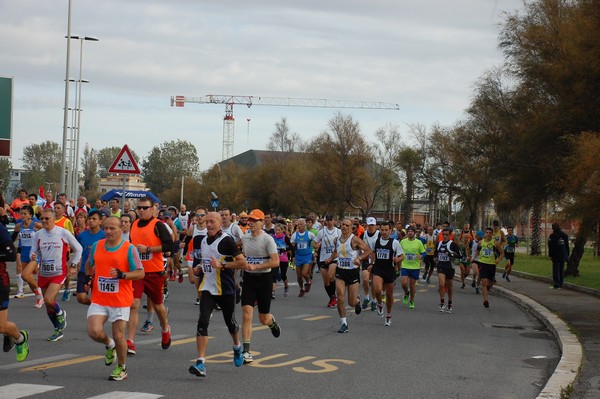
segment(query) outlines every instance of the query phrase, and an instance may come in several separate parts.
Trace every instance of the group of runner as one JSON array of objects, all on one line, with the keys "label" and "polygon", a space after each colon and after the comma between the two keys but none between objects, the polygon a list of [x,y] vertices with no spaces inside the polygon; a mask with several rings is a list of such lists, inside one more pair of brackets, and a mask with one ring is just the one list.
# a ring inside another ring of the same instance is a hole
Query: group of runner
[{"label": "group of runner", "polygon": [[[280,336],[281,328],[269,310],[275,297],[277,279],[284,283],[283,297],[289,296],[288,267],[295,269],[300,298],[311,292],[313,272],[321,272],[329,307],[336,307],[340,318],[338,333],[347,333],[346,301],[357,315],[369,307],[384,319],[384,326],[391,326],[396,280],[400,277],[403,304],[414,310],[416,289],[419,279],[429,283],[434,267],[437,271],[440,312],[452,313],[455,264],[460,264],[462,288],[472,269],[472,287],[483,293],[483,306],[489,308],[489,291],[495,282],[496,267],[506,258],[503,276],[508,282],[518,240],[509,227],[504,234],[495,221],[492,227],[474,233],[466,223],[457,240],[450,226],[399,225],[369,217],[364,225],[357,219],[343,219],[337,222],[332,214],[318,220],[314,214],[292,221],[255,209],[236,218],[227,208],[214,213],[201,206],[191,212],[182,204],[179,209],[157,204],[149,197],[138,199],[134,210],[127,201],[124,212],[120,212],[118,199],[111,201],[110,208],[99,202],[92,207],[81,197],[73,207],[60,200],[34,208],[29,200],[19,205],[17,226],[11,242],[18,238],[16,254],[18,291],[14,298],[22,298],[24,281],[36,296],[36,308],[44,306],[54,330],[48,341],[60,340],[67,325],[67,313],[55,299],[68,278],[77,278],[77,302],[88,306],[88,335],[105,346],[105,365],[118,364],[108,379],[119,380],[127,378],[126,357],[136,354],[135,340],[142,296],[146,294],[147,317],[140,331],[147,332],[153,329],[153,316],[157,315],[161,328],[161,347],[166,350],[171,345],[171,329],[165,304],[169,281],[184,281],[182,263],[187,263],[188,279],[196,288],[195,303],[200,306],[196,333],[197,359],[188,371],[193,375],[205,377],[209,319],[216,308],[221,311],[233,342],[233,361],[236,367],[254,361],[251,352],[252,322],[256,306],[260,323],[268,327],[275,338]],[[0,333],[4,334],[4,351],[17,347],[17,360],[24,361],[29,353],[28,333],[8,321],[9,286],[5,263],[0,262],[0,281],[3,288],[0,300]],[[235,317],[235,304],[242,302],[242,335]],[[112,325],[112,336],[105,335],[103,327],[108,320]],[[70,299],[68,284],[62,300]],[[421,279],[421,263],[425,271]]]}]

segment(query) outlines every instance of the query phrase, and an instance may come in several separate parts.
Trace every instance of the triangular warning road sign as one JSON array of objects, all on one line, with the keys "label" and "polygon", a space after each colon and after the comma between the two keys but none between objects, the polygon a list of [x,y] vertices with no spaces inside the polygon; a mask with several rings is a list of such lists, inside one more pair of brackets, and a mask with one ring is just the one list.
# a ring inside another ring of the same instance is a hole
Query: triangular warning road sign
[{"label": "triangular warning road sign", "polygon": [[141,173],[136,161],[132,155],[129,146],[125,145],[121,150],[109,169],[109,173],[134,174],[141,174]]}]

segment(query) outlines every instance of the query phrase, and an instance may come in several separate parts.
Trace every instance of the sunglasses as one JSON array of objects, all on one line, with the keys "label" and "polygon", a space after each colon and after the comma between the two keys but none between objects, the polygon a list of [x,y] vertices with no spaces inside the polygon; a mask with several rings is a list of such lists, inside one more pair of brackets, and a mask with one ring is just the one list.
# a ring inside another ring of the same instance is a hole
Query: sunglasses
[{"label": "sunglasses", "polygon": [[152,207],[150,206],[137,206],[137,210],[146,210]]},{"label": "sunglasses", "polygon": [[49,217],[41,217],[40,220],[45,221],[52,219]]},{"label": "sunglasses", "polygon": [[203,217],[207,215],[204,213],[199,213],[201,214],[197,214],[197,216],[202,217]]}]

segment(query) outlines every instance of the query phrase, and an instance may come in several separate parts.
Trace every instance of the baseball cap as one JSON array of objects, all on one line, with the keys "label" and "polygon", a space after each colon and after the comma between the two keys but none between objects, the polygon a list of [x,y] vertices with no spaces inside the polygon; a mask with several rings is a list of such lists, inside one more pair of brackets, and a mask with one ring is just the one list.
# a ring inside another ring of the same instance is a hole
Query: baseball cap
[{"label": "baseball cap", "polygon": [[482,230],[478,230],[476,233],[477,236],[482,237],[484,236],[484,232]]},{"label": "baseball cap", "polygon": [[101,217],[108,217],[110,216],[110,212],[108,208],[103,208],[105,207],[98,209],[98,213],[99,213]]},{"label": "baseball cap", "polygon": [[499,226],[499,222],[498,220],[494,220],[492,223],[493,226]]},{"label": "baseball cap", "polygon": [[248,215],[249,220],[250,219],[257,220],[264,220],[264,213],[259,209],[253,209]]},{"label": "baseball cap", "polygon": [[408,231],[412,231],[410,230],[415,231],[416,231],[414,227],[412,225],[408,225],[408,227],[406,227],[407,232]]},{"label": "baseball cap", "polygon": [[242,211],[239,215],[240,218],[247,218],[248,216],[248,214],[246,212]]},{"label": "baseball cap", "polygon": [[167,212],[166,210],[163,214],[163,218],[167,218],[171,219],[172,218],[172,214],[171,212],[167,210]]},{"label": "baseball cap", "polygon": [[376,219],[373,217],[368,217],[366,220],[367,225],[376,225],[377,223],[376,224]]}]

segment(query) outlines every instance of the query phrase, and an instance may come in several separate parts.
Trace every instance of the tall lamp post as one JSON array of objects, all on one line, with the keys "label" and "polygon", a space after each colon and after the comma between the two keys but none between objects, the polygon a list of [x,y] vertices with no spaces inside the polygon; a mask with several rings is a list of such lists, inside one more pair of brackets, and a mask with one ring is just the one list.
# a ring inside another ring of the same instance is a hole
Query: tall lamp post
[{"label": "tall lamp post", "polygon": [[73,139],[74,141],[74,148],[71,148],[73,156],[71,160],[70,170],[72,170],[72,181],[69,181],[69,186],[70,196],[75,198],[78,196],[79,156],[79,149],[81,125],[81,91],[82,83],[89,83],[89,81],[82,78],[83,54],[83,41],[92,41],[96,42],[100,39],[90,36],[82,36],[72,35],[68,38],[80,41],[79,62],[79,78],[76,82],[75,107],[75,118]]},{"label": "tall lamp post", "polygon": [[[67,39],[66,68],[64,110],[63,126],[62,149],[62,159],[59,191],[65,191],[66,170],[67,140],[67,132],[69,105],[69,90],[70,68],[70,39]],[[68,0],[68,15],[67,38],[71,37],[71,0]]]}]

